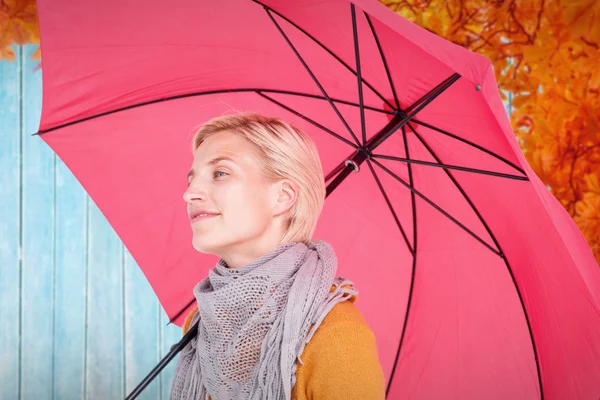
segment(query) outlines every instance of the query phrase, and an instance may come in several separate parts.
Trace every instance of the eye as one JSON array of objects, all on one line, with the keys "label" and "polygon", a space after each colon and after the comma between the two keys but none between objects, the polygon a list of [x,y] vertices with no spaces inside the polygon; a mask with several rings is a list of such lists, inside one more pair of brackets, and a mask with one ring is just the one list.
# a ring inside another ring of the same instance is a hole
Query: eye
[{"label": "eye", "polygon": [[[220,170],[216,170],[214,173],[214,177],[217,178],[222,177],[228,175],[226,172]],[[223,174],[224,175],[219,175],[219,174]]]}]

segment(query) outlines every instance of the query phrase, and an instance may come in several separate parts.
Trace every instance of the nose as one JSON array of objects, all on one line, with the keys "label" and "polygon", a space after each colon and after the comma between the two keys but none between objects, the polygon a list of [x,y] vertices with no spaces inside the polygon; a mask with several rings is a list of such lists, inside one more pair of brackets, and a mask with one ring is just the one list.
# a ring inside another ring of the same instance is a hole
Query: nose
[{"label": "nose", "polygon": [[194,184],[190,184],[184,193],[183,196],[184,201],[188,203],[192,203],[194,201],[201,201],[205,199],[206,197],[206,192],[195,185]]}]

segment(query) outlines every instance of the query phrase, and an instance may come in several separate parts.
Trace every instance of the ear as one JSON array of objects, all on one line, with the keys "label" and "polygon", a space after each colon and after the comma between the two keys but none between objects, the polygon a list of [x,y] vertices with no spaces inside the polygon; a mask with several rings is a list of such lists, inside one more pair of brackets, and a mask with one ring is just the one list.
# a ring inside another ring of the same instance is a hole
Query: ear
[{"label": "ear", "polygon": [[280,215],[290,210],[294,205],[297,200],[298,194],[298,185],[294,182],[288,179],[284,179],[276,182],[276,200],[273,211],[274,215]]}]

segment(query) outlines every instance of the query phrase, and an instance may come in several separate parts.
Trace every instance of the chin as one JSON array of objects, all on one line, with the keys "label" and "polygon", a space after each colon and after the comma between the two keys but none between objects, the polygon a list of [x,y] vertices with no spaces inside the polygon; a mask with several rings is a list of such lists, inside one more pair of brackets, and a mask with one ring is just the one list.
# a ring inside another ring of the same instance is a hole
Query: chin
[{"label": "chin", "polygon": [[213,254],[213,251],[211,251],[211,246],[207,246],[207,244],[203,242],[201,242],[194,240],[193,242],[193,246],[195,250],[201,253],[208,254]]},{"label": "chin", "polygon": [[201,253],[208,254],[217,255],[220,253],[219,250],[222,246],[212,241],[199,237],[194,237],[193,241],[193,245],[194,249]]}]

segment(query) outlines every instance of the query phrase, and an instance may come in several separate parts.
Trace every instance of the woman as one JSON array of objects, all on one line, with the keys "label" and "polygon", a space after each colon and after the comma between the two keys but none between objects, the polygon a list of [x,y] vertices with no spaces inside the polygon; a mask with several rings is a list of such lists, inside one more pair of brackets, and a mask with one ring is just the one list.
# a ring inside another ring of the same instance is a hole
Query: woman
[{"label": "woman", "polygon": [[357,293],[351,282],[335,277],[337,261],[330,244],[311,240],[325,199],[324,177],[316,146],[309,136],[279,119],[252,114],[238,114],[214,118],[200,128],[193,140],[194,161],[188,177],[189,186],[184,195],[191,221],[194,249],[221,257],[216,266],[194,289],[198,307],[185,319],[184,332],[200,318],[198,334],[181,353],[171,387],[171,399],[206,399],[219,400],[242,399],[384,399],[384,378],[378,358],[374,335],[354,305]]}]

